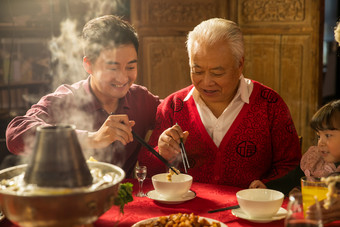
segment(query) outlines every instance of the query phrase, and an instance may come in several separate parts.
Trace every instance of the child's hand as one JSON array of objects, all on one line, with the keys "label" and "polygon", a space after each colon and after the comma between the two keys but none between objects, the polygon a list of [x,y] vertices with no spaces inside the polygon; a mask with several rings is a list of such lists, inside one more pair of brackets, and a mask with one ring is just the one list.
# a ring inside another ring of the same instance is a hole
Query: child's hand
[{"label": "child's hand", "polygon": [[295,187],[289,192],[289,196],[294,193],[301,193],[301,188],[299,187]]},{"label": "child's hand", "polygon": [[249,186],[249,188],[267,188],[265,184],[259,180],[254,180]]}]

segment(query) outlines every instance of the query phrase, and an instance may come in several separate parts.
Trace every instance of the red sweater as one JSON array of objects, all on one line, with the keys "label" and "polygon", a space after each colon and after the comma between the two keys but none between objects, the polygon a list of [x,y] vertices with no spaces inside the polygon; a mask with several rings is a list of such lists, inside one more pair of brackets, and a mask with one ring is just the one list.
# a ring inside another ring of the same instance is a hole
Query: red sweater
[{"label": "red sweater", "polygon": [[[183,101],[193,85],[176,92],[169,96],[158,106],[155,128],[149,142],[156,150],[159,136],[164,130],[178,123],[184,131],[189,131],[189,136],[185,144],[186,150],[191,168],[187,172],[198,182],[228,185],[247,188],[253,180],[258,179],[266,182],[284,175],[297,166],[301,158],[301,153],[298,136],[288,108],[282,98],[273,90],[254,81],[254,87],[248,104],[245,104],[221,142],[218,148],[207,132],[199,116],[193,97],[190,97],[187,101]],[[146,149],[142,149],[139,158],[140,165],[147,165],[149,176],[162,172],[166,172],[167,168]],[[178,163],[172,163],[183,171],[180,157]]]}]

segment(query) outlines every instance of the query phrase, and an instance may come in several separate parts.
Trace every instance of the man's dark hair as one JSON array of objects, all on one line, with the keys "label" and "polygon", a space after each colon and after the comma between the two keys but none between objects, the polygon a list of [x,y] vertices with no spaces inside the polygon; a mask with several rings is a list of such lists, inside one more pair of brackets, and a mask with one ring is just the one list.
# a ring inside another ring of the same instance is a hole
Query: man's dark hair
[{"label": "man's dark hair", "polygon": [[133,44],[135,48],[137,53],[139,45],[138,36],[136,31],[132,25],[118,17],[113,15],[107,15],[95,18],[86,23],[83,29],[82,35],[84,43],[83,44],[84,55],[88,57],[91,62],[93,62],[96,60],[103,48],[116,47],[123,44]]}]

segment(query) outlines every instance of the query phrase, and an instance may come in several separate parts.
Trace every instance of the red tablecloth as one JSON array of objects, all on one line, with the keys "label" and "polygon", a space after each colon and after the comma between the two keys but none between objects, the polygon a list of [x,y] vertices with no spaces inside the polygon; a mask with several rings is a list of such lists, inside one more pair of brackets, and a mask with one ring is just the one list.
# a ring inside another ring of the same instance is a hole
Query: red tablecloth
[{"label": "red tablecloth", "polygon": [[[200,183],[193,183],[191,190],[195,191],[197,196],[193,199],[180,204],[163,204],[152,200],[146,197],[141,198],[133,196],[134,197],[134,201],[126,205],[124,209],[125,213],[119,217],[120,221],[118,225],[120,227],[129,227],[139,221],[153,217],[164,216],[175,213],[193,213],[200,216],[214,219],[223,222],[229,227],[235,227],[240,226],[244,227],[257,226],[284,227],[284,220],[280,220],[267,223],[255,223],[235,217],[231,212],[231,210],[214,213],[208,213],[207,211],[228,206],[237,205],[237,200],[235,194],[241,189],[228,186],[204,184]],[[95,227],[112,227],[114,222],[117,219],[118,207],[114,205],[110,210],[103,214],[93,225]],[[144,186],[144,191],[146,192],[154,189],[150,179],[146,179]],[[136,180],[131,179],[129,180],[124,180],[134,184],[134,195],[138,189],[138,184]],[[8,220],[4,220],[0,225],[6,227],[15,227],[15,225],[11,224]],[[286,197],[282,207],[286,208],[287,204],[287,199]],[[331,225],[329,226],[340,226],[339,224]]]}]

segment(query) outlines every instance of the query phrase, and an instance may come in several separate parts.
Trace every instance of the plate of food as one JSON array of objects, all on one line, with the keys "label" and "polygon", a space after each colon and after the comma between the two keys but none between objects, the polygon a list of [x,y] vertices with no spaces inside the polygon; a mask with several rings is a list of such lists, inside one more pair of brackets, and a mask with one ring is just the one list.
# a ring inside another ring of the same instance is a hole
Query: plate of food
[{"label": "plate of food", "polygon": [[184,224],[189,223],[193,226],[200,226],[221,227],[227,227],[227,225],[219,221],[210,218],[202,217],[192,214],[194,213],[189,214],[183,213],[178,213],[176,214],[172,214],[168,216],[163,216],[146,219],[138,222],[133,225],[132,227],[150,227],[165,226],[168,224]]}]

